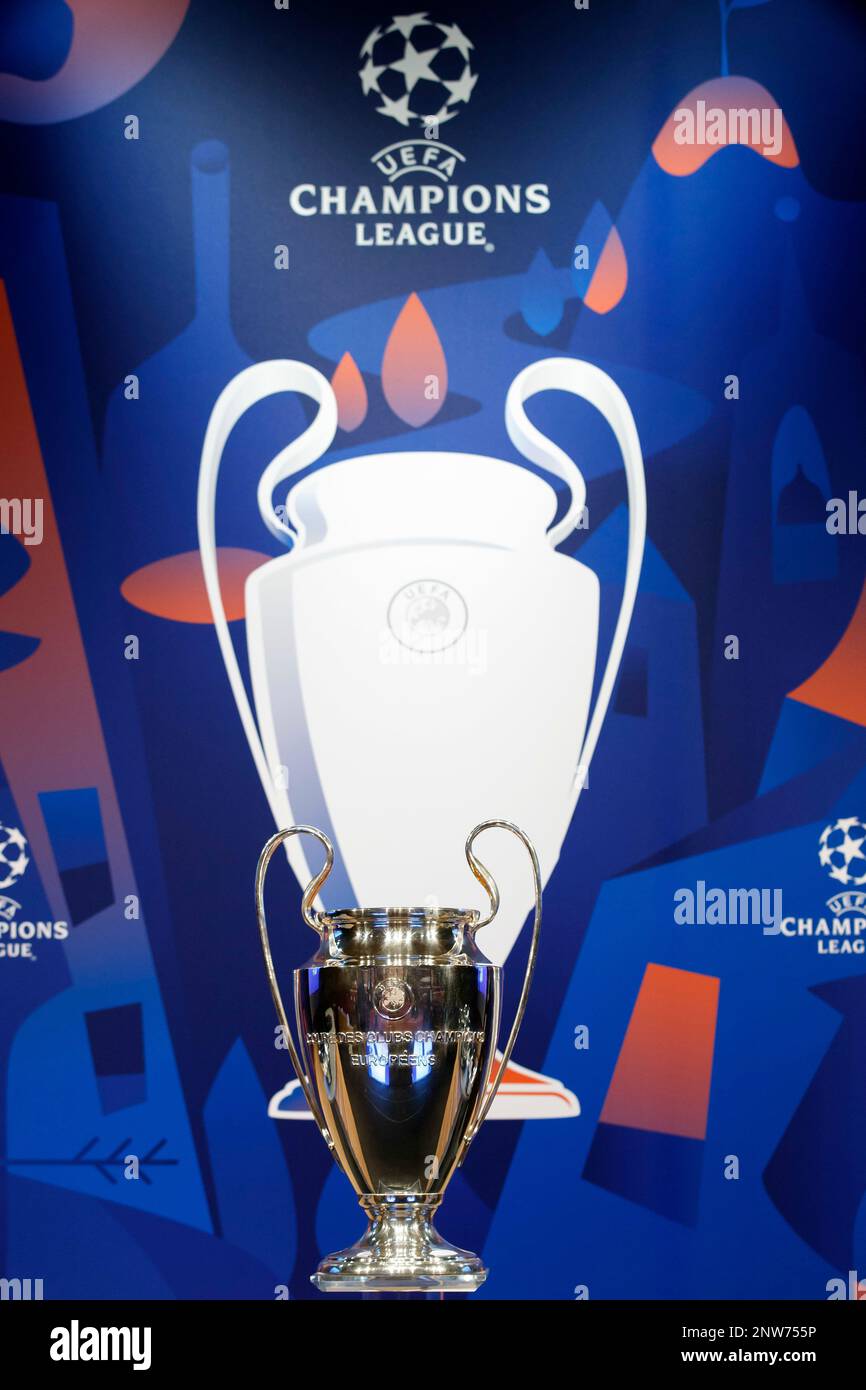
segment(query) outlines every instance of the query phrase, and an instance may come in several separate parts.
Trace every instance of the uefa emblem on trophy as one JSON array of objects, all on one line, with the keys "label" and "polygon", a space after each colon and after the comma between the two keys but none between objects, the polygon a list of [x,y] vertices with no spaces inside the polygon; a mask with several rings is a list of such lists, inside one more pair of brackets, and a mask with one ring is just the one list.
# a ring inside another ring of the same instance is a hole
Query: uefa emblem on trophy
[{"label": "uefa emblem on trophy", "polygon": [[[334,851],[327,837],[311,826],[291,826],[270,837],[258,861],[255,890],[258,921],[268,978],[286,1046],[313,1115],[334,1158],[355,1189],[369,1228],[356,1244],[323,1259],[311,1281],[324,1292],[474,1291],[488,1275],[480,1257],[445,1242],[432,1223],[446,1187],[487,1115],[510,1058],[525,1009],[537,953],[541,916],[541,880],[535,849],[523,831],[505,820],[481,822],[469,835],[464,851],[470,868],[489,896],[489,915],[463,909],[395,907],[319,910],[314,903],[334,864]],[[472,851],[477,836],[493,827],[510,830],[525,845],[532,864],[534,920],[526,970],[514,1020],[495,1080],[491,1076],[501,1015],[503,969],[489,961],[476,943],[476,934],[491,923],[500,905],[497,883]],[[263,900],[266,871],[275,849],[302,833],[315,837],[326,849],[326,862],[304,891],[301,913],[320,938],[314,957],[294,973],[294,1004],[300,1044],[296,1045],[271,954]]]},{"label": "uefa emblem on trophy", "polygon": [[[202,564],[216,633],[244,731],[277,827],[300,823],[319,825],[339,851],[324,904],[463,900],[463,885],[452,842],[453,826],[476,824],[494,807],[506,807],[516,823],[531,827],[545,885],[558,859],[610,702],[633,610],[644,547],[646,512],[644,471],[637,431],[626,399],[611,378],[594,364],[568,358],[544,358],[521,370],[508,389],[504,417],[510,438],[523,457],[565,485],[565,500],[545,478],[519,464],[481,455],[421,449],[350,457],[309,468],[330,449],[338,425],[332,385],[313,367],[290,359],[259,363],[238,374],[224,389],[213,408],[202,450],[198,497],[198,526]],[[263,525],[289,549],[250,574],[245,591],[246,641],[252,696],[247,693],[220,592],[215,531],[215,499],[222,451],[234,425],[258,400],[287,390],[307,395],[319,406],[310,426],[271,461],[260,476],[257,495]],[[595,572],[557,547],[584,523],[585,482],[576,464],[526,417],[525,401],[552,390],[569,392],[592,403],[610,425],[623,457],[629,502],[629,532],[622,602],[592,712],[590,708],[597,658],[600,588]],[[503,964],[533,903],[518,866],[507,858],[492,863],[503,892],[503,909],[485,939],[486,955]],[[580,1112],[575,1096],[536,1074],[512,1117]],[[291,838],[285,850],[301,887],[311,876],[299,839]],[[493,1119],[510,1087],[506,1079]]]}]

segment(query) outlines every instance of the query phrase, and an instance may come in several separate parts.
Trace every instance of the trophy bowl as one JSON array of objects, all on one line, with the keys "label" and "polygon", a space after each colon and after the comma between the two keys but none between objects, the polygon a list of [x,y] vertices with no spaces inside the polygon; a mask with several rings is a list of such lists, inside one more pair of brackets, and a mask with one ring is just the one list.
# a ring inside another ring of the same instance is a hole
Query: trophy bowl
[{"label": "trophy bowl", "polygon": [[[448,1183],[485,1118],[507,1066],[525,1010],[537,953],[541,916],[541,880],[536,852],[524,832],[508,821],[484,821],[469,834],[465,849],[468,865],[489,896],[491,910],[484,919],[477,911],[435,907],[316,910],[315,900],[333,865],[333,848],[325,835],[310,826],[293,826],[272,836],[261,853],[256,876],[256,906],[266,969],[286,1047],[311,1110],[334,1159],[351,1182],[369,1222],[357,1244],[325,1257],[311,1279],[322,1292],[474,1291],[489,1272],[477,1255],[447,1243],[432,1223]],[[475,935],[493,920],[500,904],[496,883],[472,851],[476,836],[491,828],[507,829],[519,838],[530,855],[534,883],[535,913],[527,966],[514,1020],[495,1079],[491,1075],[500,1025],[503,970],[485,959]],[[315,955],[294,974],[294,1001],[300,1046],[296,1046],[273,965],[263,903],[266,869],[277,846],[296,834],[311,834],[326,848],[326,863],[304,892],[301,913],[320,938]]]}]

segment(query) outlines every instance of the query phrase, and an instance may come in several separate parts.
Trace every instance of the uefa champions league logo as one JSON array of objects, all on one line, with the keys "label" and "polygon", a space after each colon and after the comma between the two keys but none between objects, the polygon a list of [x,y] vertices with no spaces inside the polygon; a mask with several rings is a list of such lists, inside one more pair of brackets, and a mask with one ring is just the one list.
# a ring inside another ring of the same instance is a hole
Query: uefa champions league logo
[{"label": "uefa champions league logo", "polygon": [[438,127],[452,119],[469,100],[478,78],[472,70],[470,55],[473,45],[456,24],[442,24],[430,21],[426,12],[393,17],[389,25],[377,26],[367,37],[360,51],[362,63],[359,74],[363,93],[375,100],[377,112],[408,128],[413,122],[423,126]]},{"label": "uefa champions league logo", "polygon": [[22,876],[30,862],[27,852],[27,841],[20,830],[0,823],[0,889],[7,889]]},{"label": "uefa champions league logo", "polygon": [[[37,959],[36,945],[43,940],[65,940],[69,933],[69,923],[62,920],[18,920],[21,904],[0,891],[0,960],[4,965],[14,959],[33,961]],[[0,890],[8,889],[21,878],[30,863],[27,840],[19,828],[0,823]]]},{"label": "uefa champions league logo", "polygon": [[823,829],[818,839],[818,860],[820,865],[842,889],[825,901],[830,915],[817,917],[809,916],[786,916],[781,923],[781,933],[790,938],[812,937],[819,954],[866,955],[866,824],[857,817],[841,817]]},{"label": "uefa champions league logo", "polygon": [[469,103],[479,77],[473,69],[474,44],[457,24],[432,21],[426,11],[385,19],[369,33],[360,48],[358,74],[362,94],[375,112],[400,126],[402,136],[370,155],[370,162],[383,181],[380,185],[364,183],[353,187],[344,183],[297,183],[289,192],[289,208],[296,217],[352,217],[354,221],[354,245],[367,248],[462,246],[493,252],[496,244],[489,238],[484,215],[540,215],[550,211],[550,189],[545,182],[472,183],[464,186],[454,179],[467,157],[440,137],[440,128],[453,120]]},{"label": "uefa champions league logo", "polygon": [[851,817],[838,820],[824,829],[819,840],[819,861],[833,879],[845,886],[859,886],[866,883],[866,854],[863,847],[866,840],[866,826],[857,818]]}]

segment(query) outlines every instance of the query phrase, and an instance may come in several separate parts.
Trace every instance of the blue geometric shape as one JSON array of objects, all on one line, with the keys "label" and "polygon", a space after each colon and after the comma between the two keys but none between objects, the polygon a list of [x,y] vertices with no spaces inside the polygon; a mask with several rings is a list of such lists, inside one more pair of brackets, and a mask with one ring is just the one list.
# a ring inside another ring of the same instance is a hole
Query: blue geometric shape
[{"label": "blue geometric shape", "polygon": [[60,871],[92,865],[107,860],[107,855],[97,787],[89,787],[39,793],[39,799],[57,866]]},{"label": "blue geometric shape", "polygon": [[625,649],[615,690],[613,708],[616,713],[636,717],[646,717],[648,712],[648,675],[649,657],[648,648],[630,643]]},{"label": "blue geometric shape", "polygon": [[73,12],[64,0],[7,0],[4,5],[3,26],[0,32],[0,71],[31,80],[44,81],[58,73],[66,61],[71,47],[74,25]]},{"label": "blue geometric shape", "polygon": [[[185,1098],[178,1082],[174,1055],[157,987],[152,980],[142,979],[135,988],[142,1012],[146,1067],[152,1085],[147,1100],[125,1110],[122,1123],[107,1123],[94,1077],[94,1067],[85,1018],[119,1004],[116,985],[66,989],[39,1006],[20,1024],[9,1051],[7,1107],[6,1167],[37,1182],[97,1197],[210,1232],[212,1225],[188,1118]],[[98,1160],[112,1155],[120,1143],[120,1155],[135,1153],[150,1181],[124,1181],[115,1162],[106,1178]],[[153,1152],[156,1161],[148,1167],[143,1160]]]},{"label": "blue geometric shape", "polygon": [[296,1252],[296,1229],[294,1196],[277,1129],[267,1115],[267,1101],[242,1040],[237,1039],[222,1064],[204,1106],[204,1120],[217,1198],[222,1235],[273,1271],[279,1282],[288,1283]]},{"label": "blue geometric shape", "polygon": [[758,792],[759,796],[789,781],[847,747],[851,748],[852,758],[862,761],[866,755],[866,729],[789,697],[784,701],[766,760]]},{"label": "blue geometric shape", "polygon": [[538,249],[527,273],[521,303],[521,311],[526,324],[538,335],[545,336],[553,332],[562,319],[565,297],[560,282],[560,278],[543,249]]},{"label": "blue geometric shape", "polygon": [[103,1300],[122,1298],[171,1299],[173,1288],[154,1260],[118,1219],[119,1213],[97,1198],[63,1189],[54,1190],[43,1183],[9,1175],[7,1268],[34,1272],[43,1278],[45,1300],[72,1298]]},{"label": "blue geometric shape", "polygon": [[143,1073],[129,1075],[97,1076],[97,1085],[103,1113],[108,1114],[140,1104],[146,1100],[147,1094],[146,1079]]},{"label": "blue geometric shape", "polygon": [[97,1076],[114,1076],[144,1073],[144,1047],[141,1005],[134,1003],[92,1011],[85,1014],[85,1019],[93,1062],[94,1071]]},{"label": "blue geometric shape", "polygon": [[[622,584],[628,536],[628,509],[621,504],[596,528],[591,530],[579,553],[579,560],[595,571],[602,583]],[[640,591],[691,605],[692,599],[650,538],[646,542],[640,578]]]},{"label": "blue geometric shape", "polygon": [[830,479],[821,443],[810,415],[804,407],[795,404],[787,410],[779,424],[772,446],[773,538],[773,580],[777,584],[833,579],[838,571],[838,543],[826,528],[826,502],[830,494]]},{"label": "blue geometric shape", "polygon": [[28,570],[31,562],[26,547],[10,532],[0,531],[0,594],[4,594],[16,584]]},{"label": "blue geometric shape", "polygon": [[866,1039],[866,977],[861,975],[813,986],[811,992],[843,1016],[836,1034],[765,1170],[765,1186],[777,1208],[802,1239],[841,1272],[852,1268],[855,1220],[866,1189],[866,1109],[863,1104],[863,1062]]},{"label": "blue geometric shape", "polygon": [[40,644],[40,639],[25,635],[0,631],[0,671],[8,670],[20,664],[26,660],[36,651]]},{"label": "blue geometric shape", "polygon": [[60,872],[60,877],[72,925],[77,926],[112,904],[114,897],[109,865],[106,860],[95,864],[86,865]]},{"label": "blue geometric shape", "polygon": [[697,1220],[704,1145],[702,1141],[679,1136],[629,1128],[600,1121],[582,1175],[586,1180],[683,1224],[694,1225]]}]

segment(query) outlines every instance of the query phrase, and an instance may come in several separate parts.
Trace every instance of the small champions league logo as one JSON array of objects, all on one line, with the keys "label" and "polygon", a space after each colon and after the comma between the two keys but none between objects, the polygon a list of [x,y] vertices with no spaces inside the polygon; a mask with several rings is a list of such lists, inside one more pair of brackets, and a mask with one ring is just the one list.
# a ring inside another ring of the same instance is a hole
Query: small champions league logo
[{"label": "small champions league logo", "polygon": [[439,653],[456,643],[465,631],[468,619],[468,611],[462,596],[451,586],[435,579],[419,579],[404,586],[393,596],[388,608],[388,624],[394,636],[401,645],[419,653]]},{"label": "small champions league logo", "polygon": [[[23,908],[16,900],[0,892],[0,962],[15,959],[37,960],[33,942],[44,940],[65,940],[70,929],[65,921],[17,920]],[[7,888],[21,878],[30,863],[27,841],[20,829],[0,823],[0,890]]]},{"label": "small champions league logo", "polygon": [[[824,829],[819,840],[819,862],[828,872],[832,878],[841,884],[858,886],[866,883],[866,855],[863,848],[866,837],[866,826],[856,817],[838,820]],[[858,895],[866,903],[866,894]]]},{"label": "small champions league logo", "polygon": [[826,826],[818,838],[818,861],[830,877],[844,888],[826,901],[831,917],[785,917],[781,924],[781,932],[788,937],[815,937],[818,954],[866,954],[866,892],[861,887],[866,884],[866,825],[858,817],[846,817]]}]

